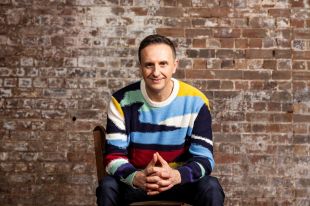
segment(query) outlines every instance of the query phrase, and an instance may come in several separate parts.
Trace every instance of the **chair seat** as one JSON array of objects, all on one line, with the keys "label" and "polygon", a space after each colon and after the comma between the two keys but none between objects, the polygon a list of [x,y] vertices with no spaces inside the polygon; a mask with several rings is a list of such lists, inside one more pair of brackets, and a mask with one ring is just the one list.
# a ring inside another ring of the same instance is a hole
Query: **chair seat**
[{"label": "chair seat", "polygon": [[144,202],[136,202],[129,205],[131,206],[183,206],[184,204],[184,203],[172,201],[148,201]]}]

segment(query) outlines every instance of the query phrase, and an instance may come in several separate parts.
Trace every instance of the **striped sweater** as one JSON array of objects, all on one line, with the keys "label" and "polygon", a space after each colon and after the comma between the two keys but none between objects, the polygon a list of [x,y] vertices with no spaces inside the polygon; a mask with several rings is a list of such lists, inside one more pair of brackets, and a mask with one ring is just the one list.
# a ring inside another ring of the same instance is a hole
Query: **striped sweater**
[{"label": "striped sweater", "polygon": [[108,112],[105,163],[108,174],[113,175],[122,181],[130,185],[137,170],[145,168],[152,158],[153,154],[157,152],[172,166],[174,165],[181,175],[181,184],[195,181],[206,175],[210,174],[214,166],[212,134],[211,125],[211,118],[208,99],[197,89],[183,82],[173,79],[174,83],[173,91],[168,99],[162,102],[153,102],[146,93],[145,84],[143,80],[132,84],[114,93],[109,104]]}]

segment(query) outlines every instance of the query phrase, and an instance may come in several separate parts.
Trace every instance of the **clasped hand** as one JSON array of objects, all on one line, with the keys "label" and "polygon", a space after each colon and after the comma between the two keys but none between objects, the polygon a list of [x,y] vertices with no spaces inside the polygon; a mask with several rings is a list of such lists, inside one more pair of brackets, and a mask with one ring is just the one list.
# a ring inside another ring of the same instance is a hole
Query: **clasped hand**
[{"label": "clasped hand", "polygon": [[155,195],[160,193],[161,192],[168,190],[174,186],[175,185],[180,183],[181,181],[181,177],[179,171],[170,167],[168,163],[156,152],[154,154],[152,159],[144,170],[140,171],[138,171],[134,177],[133,181],[133,185],[146,191],[148,195]]}]

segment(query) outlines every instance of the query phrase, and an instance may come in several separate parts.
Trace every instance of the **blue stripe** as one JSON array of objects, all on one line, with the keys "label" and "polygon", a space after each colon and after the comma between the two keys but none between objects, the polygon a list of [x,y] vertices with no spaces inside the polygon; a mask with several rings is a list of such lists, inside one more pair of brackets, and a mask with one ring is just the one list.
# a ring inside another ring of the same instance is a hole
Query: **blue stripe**
[{"label": "blue stripe", "polygon": [[115,146],[119,148],[126,148],[128,146],[128,142],[127,141],[117,140],[107,140],[107,143],[111,145]]},{"label": "blue stripe", "polygon": [[200,97],[196,96],[179,96],[181,97],[176,97],[176,99],[170,104],[164,107],[156,108],[152,108],[151,110],[147,111],[140,111],[140,116],[139,118],[140,122],[148,123],[157,124],[162,121],[172,117],[189,114],[194,113],[198,113],[200,109],[204,103],[202,99]]},{"label": "blue stripe", "polygon": [[212,169],[214,168],[215,163],[214,161],[212,152],[208,149],[207,148],[197,144],[191,144],[190,148],[189,149],[190,152],[194,155],[200,156],[207,157],[211,165]]},{"label": "blue stripe", "polygon": [[138,132],[132,132],[131,135],[131,140],[133,143],[144,144],[149,144],[168,145],[179,145],[184,144],[187,131],[187,128],[182,128],[172,131],[152,132],[153,133],[142,132],[144,133]]}]

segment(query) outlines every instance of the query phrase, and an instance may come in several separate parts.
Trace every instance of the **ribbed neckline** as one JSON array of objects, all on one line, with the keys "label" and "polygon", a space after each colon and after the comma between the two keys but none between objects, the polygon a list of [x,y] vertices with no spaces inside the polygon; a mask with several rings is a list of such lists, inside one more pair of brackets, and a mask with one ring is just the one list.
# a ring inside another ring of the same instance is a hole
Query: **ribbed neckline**
[{"label": "ribbed neckline", "polygon": [[169,104],[174,100],[178,93],[179,89],[179,81],[173,78],[170,79],[172,80],[174,85],[173,84],[173,89],[170,96],[164,101],[160,102],[152,101],[149,97],[147,93],[144,79],[141,80],[140,86],[142,94],[144,98],[149,105],[153,107],[161,107],[165,106]]}]

